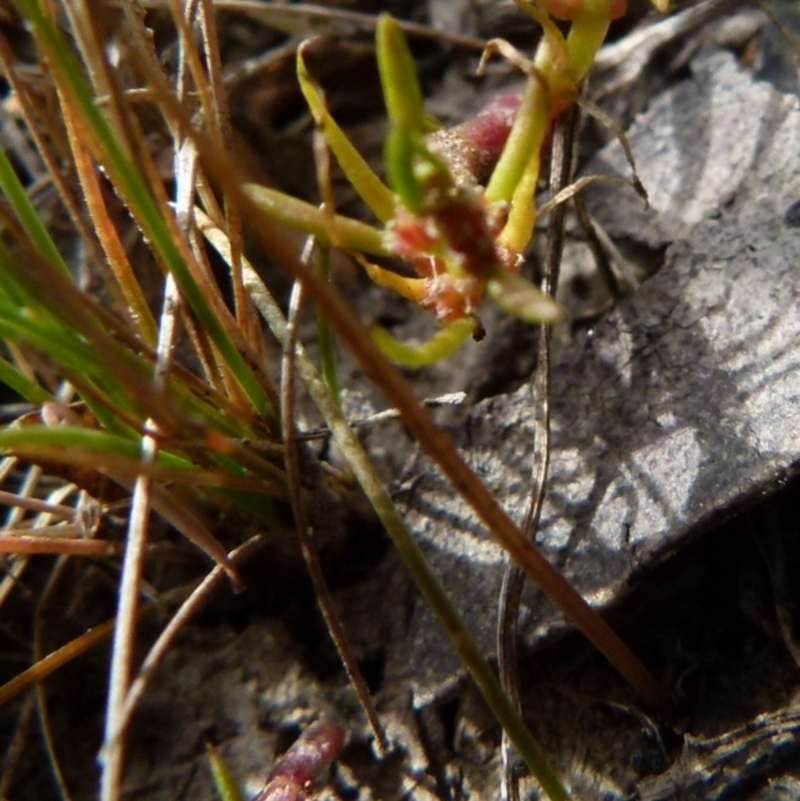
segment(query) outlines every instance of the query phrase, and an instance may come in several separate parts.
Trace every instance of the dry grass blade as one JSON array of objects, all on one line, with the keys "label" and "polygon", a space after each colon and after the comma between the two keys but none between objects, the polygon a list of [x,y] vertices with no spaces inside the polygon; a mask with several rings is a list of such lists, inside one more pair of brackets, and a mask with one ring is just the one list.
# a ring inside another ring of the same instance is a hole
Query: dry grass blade
[{"label": "dry grass blade", "polygon": [[107,639],[114,630],[115,620],[111,619],[100,625],[94,627],[89,631],[49,654],[32,666],[19,674],[13,679],[0,687],[0,705],[4,704],[34,683],[41,680],[54,671],[71,661],[84,652]]},{"label": "dry grass blade", "polygon": [[[101,753],[102,765],[100,797],[106,801],[115,801],[120,795],[124,765],[125,741],[125,730],[120,720],[131,679],[136,630],[136,612],[145,557],[149,514],[153,496],[153,484],[149,477],[141,475],[135,481],[120,583],[117,622],[113,640],[104,741]],[[161,391],[171,359],[174,344],[175,324],[176,290],[172,276],[168,276],[164,307],[159,332],[157,351],[158,357],[153,383],[155,392]],[[142,439],[142,464],[152,464],[157,457],[159,445],[155,437],[147,436]]]},{"label": "dry grass blade", "polygon": [[[533,380],[533,394],[535,409],[534,452],[531,473],[531,496],[522,529],[529,541],[535,542],[546,492],[550,453],[550,371],[552,327],[544,326],[540,328],[536,368]],[[520,708],[520,692],[518,626],[521,599],[525,576],[517,564],[509,562],[504,572],[498,607],[498,654],[499,670],[504,689]],[[569,182],[573,171],[573,143],[579,115],[573,110],[558,119],[554,127],[550,171],[550,189],[556,194]],[[558,285],[564,238],[565,206],[555,206],[549,218],[541,288],[548,295],[555,297]],[[512,745],[504,732],[502,746],[503,770],[502,797],[508,801],[519,801],[519,776],[513,765]]]},{"label": "dry grass blade", "polygon": [[[296,282],[291,293],[287,318],[287,336],[283,348],[281,387],[281,411],[282,429],[284,433],[286,470],[290,485],[290,498],[295,526],[300,545],[321,613],[349,679],[355,689],[381,754],[386,754],[389,749],[389,741],[371,698],[369,688],[349,645],[341,622],[335,610],[332,597],[326,581],[309,523],[301,483],[300,456],[295,427],[296,414],[294,389],[297,327],[302,306],[302,285]],[[313,250],[313,240],[308,240],[306,254]]]},{"label": "dry grass blade", "polygon": [[[189,621],[202,607],[227,578],[225,573],[218,565],[208,574],[183,603],[151,647],[131,684],[117,721],[120,728],[125,728],[147,688],[160,663],[168,652],[178,634]],[[229,553],[228,556],[232,563],[240,563],[247,560],[263,546],[263,537],[256,535]]]}]

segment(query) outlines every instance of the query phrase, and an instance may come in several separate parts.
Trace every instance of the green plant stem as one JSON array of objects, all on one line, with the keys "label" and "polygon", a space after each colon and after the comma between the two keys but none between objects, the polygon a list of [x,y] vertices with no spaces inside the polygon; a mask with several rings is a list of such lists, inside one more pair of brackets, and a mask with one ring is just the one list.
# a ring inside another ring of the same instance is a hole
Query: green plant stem
[{"label": "green plant stem", "polygon": [[[555,801],[567,801],[569,795],[555,772],[548,763],[541,747],[528,730],[519,714],[503,691],[497,678],[469,632],[464,626],[438,578],[428,565],[422,552],[407,527],[385,487],[375,471],[366,452],[351,429],[304,351],[299,346],[296,351],[297,370],[327,423],[333,437],[345,456],[353,472],[391,538],[398,552],[492,710],[548,796]],[[256,306],[281,344],[286,341],[288,334],[286,320],[261,280],[247,264],[244,269],[244,282]]]},{"label": "green plant stem", "polygon": [[25,375],[16,367],[5,359],[0,358],[0,382],[17,393],[29,403],[39,405],[56,399],[49,393]]},{"label": "green plant stem", "polygon": [[266,214],[271,218],[304,233],[315,237],[320,244],[326,246],[333,246],[378,256],[391,256],[392,254],[386,246],[383,232],[365,223],[339,215],[331,215],[313,204],[294,198],[279,191],[258,184],[246,184],[243,189],[251,199]]}]

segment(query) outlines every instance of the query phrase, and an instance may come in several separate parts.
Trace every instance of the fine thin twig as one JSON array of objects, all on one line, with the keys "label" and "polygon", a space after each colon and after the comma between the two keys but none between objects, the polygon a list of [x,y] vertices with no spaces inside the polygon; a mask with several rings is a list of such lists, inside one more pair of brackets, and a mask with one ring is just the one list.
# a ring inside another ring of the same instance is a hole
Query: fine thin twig
[{"label": "fine thin twig", "polygon": [[[113,643],[104,741],[102,752],[101,799],[105,801],[116,801],[120,797],[124,758],[124,728],[119,725],[129,687],[133,661],[137,602],[146,549],[148,521],[153,492],[153,481],[149,476],[141,475],[137,478],[133,494],[120,585],[117,619]],[[177,287],[171,273],[166,280],[164,307],[159,327],[158,360],[153,381],[154,391],[158,392],[163,386],[174,342],[176,310],[178,303]],[[158,455],[158,440],[149,434],[142,438],[142,463],[151,465]]]},{"label": "fine thin twig", "polygon": [[[533,383],[534,395],[534,438],[535,448],[532,468],[530,501],[522,531],[529,540],[534,541],[538,527],[545,495],[550,453],[550,424],[549,393],[551,326],[541,326],[540,331],[536,370]],[[519,710],[520,706],[518,635],[519,607],[526,574],[510,558],[504,572],[499,601],[498,616],[498,656],[500,676],[504,688]],[[550,184],[551,193],[555,195],[570,183],[572,168],[572,148],[577,119],[576,106],[556,121],[553,139]],[[560,204],[551,211],[548,223],[542,290],[548,295],[555,296],[563,246],[565,204]],[[502,793],[506,801],[519,801],[519,777],[514,768],[514,755],[508,735],[503,731],[502,746],[503,770]]]},{"label": "fine thin twig", "polygon": [[612,267],[610,260],[589,212],[585,205],[582,197],[579,193],[573,199],[573,205],[587,245],[593,255],[595,266],[602,281],[614,303],[622,297],[622,291]]},{"label": "fine thin twig", "polygon": [[[183,603],[151,647],[130,687],[119,719],[121,728],[127,726],[128,722],[157,668],[173,643],[178,634],[194,614],[198,612],[214,591],[227,579],[227,575],[221,565],[216,565]],[[231,563],[238,564],[249,557],[263,545],[264,539],[262,535],[256,535],[229,553]]]},{"label": "fine thin twig", "polygon": [[302,302],[302,283],[296,282],[293,287],[288,310],[286,340],[283,345],[281,379],[281,421],[285,444],[285,463],[289,486],[292,511],[302,553],[312,582],[319,607],[349,679],[356,691],[381,754],[385,754],[389,748],[389,741],[371,698],[369,689],[350,648],[340,620],[334,609],[333,602],[322,568],[306,512],[301,483],[298,447],[295,436],[295,426],[294,381],[297,325]]},{"label": "fine thin twig", "polygon": [[[154,491],[153,479],[141,474],[135,481],[120,585],[117,621],[113,643],[104,739],[102,751],[101,801],[116,801],[120,798],[125,746],[125,726],[121,725],[132,674],[137,602],[147,543],[148,519]],[[165,279],[164,299],[158,333],[157,357],[152,384],[156,396],[163,391],[169,370],[176,338],[180,296],[174,275],[170,272]],[[176,153],[176,191],[178,220],[184,228],[188,226],[193,205],[196,152],[190,140],[186,140]],[[142,464],[153,464],[157,458],[159,447],[157,438],[150,433],[142,438]],[[145,424],[148,429],[156,424],[152,419]],[[189,159],[183,152],[188,149]]]},{"label": "fine thin twig", "polygon": [[[35,683],[34,689],[41,733],[51,770],[62,801],[71,801],[72,797],[61,767],[52,730],[51,720],[43,681]],[[33,654],[35,662],[39,662],[43,656],[44,611],[55,592],[63,572],[67,564],[67,558],[61,557],[56,563],[49,577],[35,610],[34,623]],[[60,492],[64,497],[73,490],[70,486],[60,488]]]},{"label": "fine thin twig", "polygon": [[[27,556],[16,557],[9,567],[4,568],[5,577],[0,582],[0,606],[2,606],[24,570],[28,562]],[[25,477],[18,491],[21,497],[32,495],[43,473],[42,468],[33,464],[26,472]],[[20,523],[24,515],[24,510],[16,505],[8,510],[6,526],[12,528]],[[9,457],[3,460],[3,467],[9,471],[18,465],[16,457]]]},{"label": "fine thin twig", "polygon": [[74,517],[77,519],[78,515],[75,508],[62,504],[56,504],[40,500],[41,499],[21,497],[15,493],[0,490],[0,504],[7,507],[18,507],[30,511],[45,513],[62,518],[66,518],[70,519]]}]

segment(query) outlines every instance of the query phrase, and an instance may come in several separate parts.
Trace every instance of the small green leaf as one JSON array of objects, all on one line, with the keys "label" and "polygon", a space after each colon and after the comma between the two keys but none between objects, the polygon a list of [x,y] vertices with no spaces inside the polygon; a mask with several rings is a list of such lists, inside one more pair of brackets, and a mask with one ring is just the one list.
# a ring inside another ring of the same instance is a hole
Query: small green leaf
[{"label": "small green leaf", "polygon": [[396,199],[391,191],[372,170],[347,137],[328,111],[322,92],[309,74],[304,59],[305,43],[298,48],[296,64],[297,75],[301,90],[317,126],[322,132],[328,145],[331,149],[347,179],[362,199],[381,222],[386,222],[393,217]]},{"label": "small green leaf", "polygon": [[386,245],[384,233],[378,229],[356,220],[339,215],[330,215],[316,206],[267,187],[256,184],[246,184],[243,189],[265,214],[272,218],[306,234],[315,236],[323,245],[353,250],[377,256],[392,256]]},{"label": "small green leaf", "polygon": [[475,328],[475,321],[466,317],[454,321],[442,328],[428,341],[419,345],[408,345],[397,340],[384,329],[378,326],[371,327],[370,332],[376,344],[391,361],[404,366],[415,368],[422,367],[449,356],[471,335]]},{"label": "small green leaf", "polygon": [[538,324],[549,324],[557,322],[566,316],[566,311],[562,306],[520,275],[505,272],[502,276],[491,279],[487,284],[487,292],[490,298],[505,312],[529,323]]},{"label": "small green leaf", "polygon": [[392,125],[411,133],[420,133],[426,124],[422,92],[417,78],[415,65],[404,35],[394,19],[387,12],[378,17],[376,36],[376,42],[378,65],[387,112]]},{"label": "small green leaf", "polygon": [[212,744],[208,743],[206,747],[213,778],[214,784],[222,801],[243,801],[243,797],[227,765],[221,757],[218,751]]}]

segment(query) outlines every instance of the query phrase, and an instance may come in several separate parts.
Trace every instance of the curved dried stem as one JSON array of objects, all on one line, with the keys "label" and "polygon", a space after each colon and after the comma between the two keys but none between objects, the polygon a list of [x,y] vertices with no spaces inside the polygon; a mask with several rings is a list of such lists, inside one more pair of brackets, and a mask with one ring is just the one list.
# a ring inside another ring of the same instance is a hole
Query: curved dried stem
[{"label": "curved dried stem", "polygon": [[301,549],[321,613],[348,677],[357,694],[381,754],[388,753],[389,741],[371,698],[369,688],[350,647],[340,619],[335,610],[332,597],[326,581],[306,512],[306,501],[302,492],[298,446],[296,439],[294,389],[297,326],[302,303],[302,285],[297,281],[292,290],[287,318],[286,338],[283,344],[281,382],[281,417],[285,446],[285,463],[290,491],[290,500],[296,529]]}]

